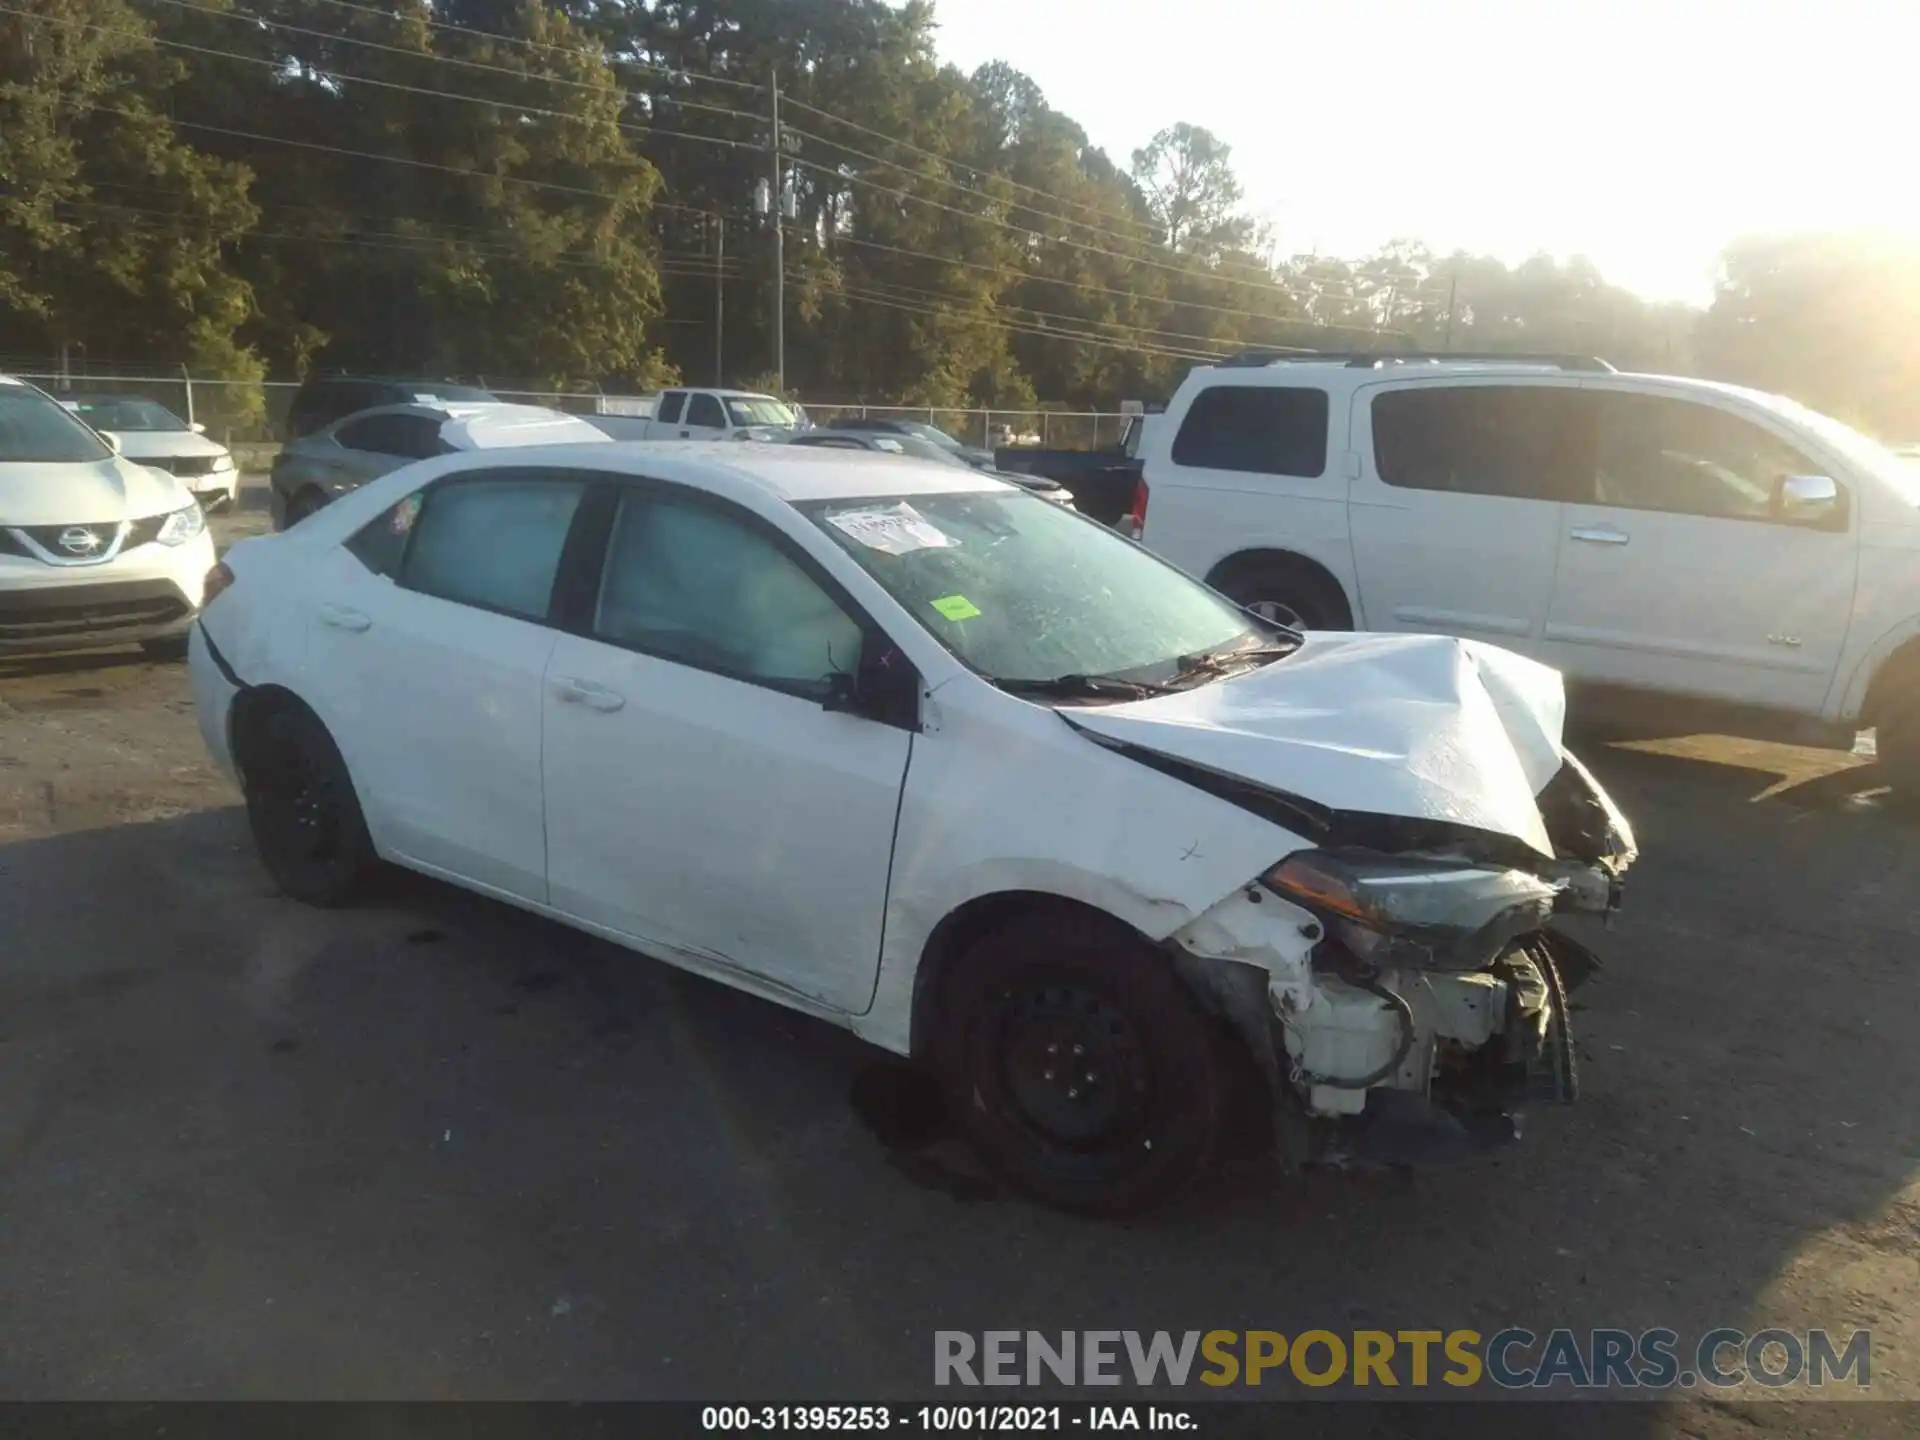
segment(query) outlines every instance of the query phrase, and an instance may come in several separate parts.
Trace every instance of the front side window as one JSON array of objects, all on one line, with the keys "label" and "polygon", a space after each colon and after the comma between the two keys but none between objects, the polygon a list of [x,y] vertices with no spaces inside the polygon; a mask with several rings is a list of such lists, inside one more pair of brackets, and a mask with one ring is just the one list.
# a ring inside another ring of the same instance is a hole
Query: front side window
[{"label": "front side window", "polygon": [[112,451],[98,436],[67,409],[38,391],[10,383],[0,383],[0,465],[15,463],[97,463],[111,458]]},{"label": "front side window", "polygon": [[991,491],[822,502],[802,506],[803,512],[971,669],[1000,682],[1059,682],[1065,677],[1117,677],[1157,684],[1175,679],[1192,657],[1261,643],[1271,637],[1231,603],[1108,529],[1024,492]]},{"label": "front side window", "polygon": [[690,426],[714,428],[724,428],[726,423],[719,401],[712,395],[698,392],[689,398],[686,423]]},{"label": "front side window", "polygon": [[406,550],[402,582],[407,588],[455,602],[535,620],[546,619],[562,551],[585,486],[579,482],[528,478],[496,479],[459,479],[435,485],[396,506],[385,522],[413,532]]},{"label": "front side window", "polygon": [[371,454],[394,455],[401,453],[396,447],[400,443],[398,427],[395,423],[400,417],[387,415],[370,415],[343,424],[334,433],[335,442],[346,448]]},{"label": "front side window", "polygon": [[1543,386],[1489,385],[1416,386],[1377,394],[1370,404],[1376,471],[1385,484],[1402,488],[1513,498],[1557,501],[1587,499],[1591,475],[1590,405],[1578,389]]},{"label": "front side window", "polygon": [[711,504],[633,492],[623,496],[610,541],[594,622],[595,636],[671,660],[815,697],[824,695],[833,673],[858,674],[864,641],[862,627],[792,555],[748,519]]},{"label": "front side window", "polygon": [[1201,391],[1193,400],[1174,440],[1171,458],[1176,465],[1193,468],[1312,478],[1325,474],[1328,441],[1329,400],[1325,391],[1311,388],[1217,385]]},{"label": "front side window", "polygon": [[1789,476],[1825,473],[1825,468],[1746,418],[1697,402],[1654,395],[1604,392],[1599,394],[1594,499],[1600,505],[1732,519],[1767,520],[1774,516],[1779,483]]}]

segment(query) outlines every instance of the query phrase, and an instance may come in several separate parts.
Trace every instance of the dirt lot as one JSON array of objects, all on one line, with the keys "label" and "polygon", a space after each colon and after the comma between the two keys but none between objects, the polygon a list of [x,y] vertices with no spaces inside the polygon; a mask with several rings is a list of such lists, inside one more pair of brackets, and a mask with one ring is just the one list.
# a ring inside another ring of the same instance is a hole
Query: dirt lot
[{"label": "dirt lot", "polygon": [[[1124,1227],[1036,1211],[967,1178],[964,1158],[889,1154],[849,1108],[849,1084],[876,1057],[840,1033],[450,888],[398,878],[365,907],[327,915],[279,899],[253,860],[233,792],[206,767],[181,667],[108,657],[0,665],[0,1351],[5,1397],[904,1397],[930,1390],[934,1329],[1552,1328],[1871,1327],[1875,1395],[1920,1398],[1915,1189],[1920,835],[1872,795],[1873,766],[1847,757],[1709,739],[1589,750],[1595,767],[1639,826],[1645,850],[1619,930],[1592,938],[1608,967],[1583,995],[1584,1102],[1533,1118],[1527,1143],[1486,1164],[1404,1180],[1326,1175],[1286,1184],[1249,1157],[1166,1212]],[[1651,1434],[1798,1430],[1805,1410],[1718,1402],[1634,1420]]]}]

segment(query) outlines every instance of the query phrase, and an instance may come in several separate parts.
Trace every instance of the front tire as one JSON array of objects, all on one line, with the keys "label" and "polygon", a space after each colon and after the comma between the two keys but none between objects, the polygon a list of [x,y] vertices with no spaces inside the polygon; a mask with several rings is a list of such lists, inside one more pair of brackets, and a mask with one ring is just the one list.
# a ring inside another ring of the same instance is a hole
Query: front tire
[{"label": "front tire", "polygon": [[993,1167],[1014,1187],[1045,1203],[1069,1210],[1110,1215],[1134,1211],[1163,1199],[1208,1166],[1226,1123],[1230,1082],[1215,1034],[1163,957],[1128,930],[1090,915],[1055,910],[1025,915],[983,937],[960,956],[941,985],[933,1059],[951,1112]]},{"label": "front tire", "polygon": [[296,705],[281,705],[251,721],[251,733],[242,747],[244,792],[250,827],[263,864],[286,895],[324,908],[341,904],[353,897],[376,859],[348,769],[325,725],[310,711]]},{"label": "front tire", "polygon": [[324,508],[328,502],[327,496],[315,489],[309,488],[298,493],[287,503],[284,529],[289,529]]}]

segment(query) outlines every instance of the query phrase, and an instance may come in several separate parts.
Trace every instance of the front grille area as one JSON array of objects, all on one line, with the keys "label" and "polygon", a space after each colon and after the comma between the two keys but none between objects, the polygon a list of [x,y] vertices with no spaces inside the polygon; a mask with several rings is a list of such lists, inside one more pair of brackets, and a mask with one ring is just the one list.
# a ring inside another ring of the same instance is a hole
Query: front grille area
[{"label": "front grille area", "polygon": [[197,477],[212,473],[216,457],[206,456],[162,457],[139,460],[135,462],[146,467],[165,470],[182,477]]},{"label": "front grille area", "polygon": [[147,630],[184,618],[191,608],[175,585],[165,581],[130,581],[111,584],[79,585],[23,590],[0,590],[0,644],[54,642]]},{"label": "front grille area", "polygon": [[[102,522],[90,524],[70,524],[36,525],[13,527],[56,559],[67,562],[101,561],[114,552],[119,527],[117,523]],[[12,541],[12,552],[31,555],[32,551],[9,536]],[[63,536],[72,541],[71,545],[62,543]],[[93,538],[90,546],[86,543],[85,536]]]}]

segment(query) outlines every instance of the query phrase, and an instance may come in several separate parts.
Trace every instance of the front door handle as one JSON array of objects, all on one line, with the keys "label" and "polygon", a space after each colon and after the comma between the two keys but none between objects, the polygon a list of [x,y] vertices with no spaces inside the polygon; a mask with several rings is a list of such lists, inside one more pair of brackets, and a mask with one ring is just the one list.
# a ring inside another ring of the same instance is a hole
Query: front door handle
[{"label": "front door handle", "polygon": [[594,710],[610,713],[622,709],[625,701],[623,696],[603,686],[573,677],[555,677],[551,687],[556,697],[564,703],[582,704]]},{"label": "front door handle", "polygon": [[1607,526],[1583,526],[1573,528],[1569,533],[1572,540],[1588,543],[1610,545],[1625,545],[1629,543],[1630,537],[1624,532]]},{"label": "front door handle", "polygon": [[371,618],[362,612],[347,607],[331,604],[323,604],[320,609],[320,617],[326,625],[356,633],[364,632],[372,626]]}]

